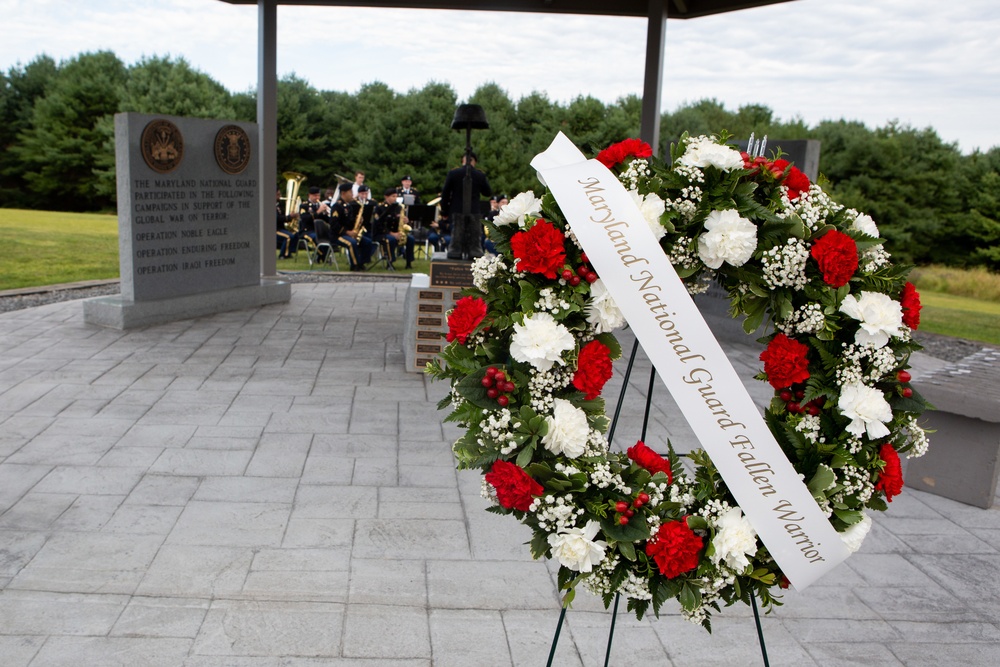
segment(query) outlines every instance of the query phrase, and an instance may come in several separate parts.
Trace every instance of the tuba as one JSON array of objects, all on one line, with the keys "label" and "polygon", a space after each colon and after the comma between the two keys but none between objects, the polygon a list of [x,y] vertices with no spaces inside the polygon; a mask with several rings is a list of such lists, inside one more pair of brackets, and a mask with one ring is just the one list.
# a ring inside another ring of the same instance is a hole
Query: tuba
[{"label": "tuba", "polygon": [[[301,198],[298,193],[302,182],[306,180],[306,176],[300,173],[292,171],[286,171],[282,175],[286,180],[285,217],[291,217],[293,213],[297,213],[301,203]],[[299,222],[296,217],[285,224],[286,229],[295,233],[299,231]]]}]

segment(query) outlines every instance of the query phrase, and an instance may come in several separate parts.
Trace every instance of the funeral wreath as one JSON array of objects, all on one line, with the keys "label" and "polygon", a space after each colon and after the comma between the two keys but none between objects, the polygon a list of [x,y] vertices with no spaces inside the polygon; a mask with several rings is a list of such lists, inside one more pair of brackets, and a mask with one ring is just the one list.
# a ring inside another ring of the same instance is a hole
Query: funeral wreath
[{"label": "funeral wreath", "polygon": [[[448,315],[447,347],[427,369],[432,377],[450,380],[451,390],[440,406],[465,430],[453,448],[459,467],[483,470],[483,492],[495,513],[510,514],[532,529],[531,555],[557,559],[565,605],[571,602],[578,585],[603,598],[606,607],[620,593],[638,618],[675,597],[685,617],[710,629],[710,611],[755,597],[767,608],[780,603],[777,590],[788,583],[704,450],[657,452],[639,441],[621,451],[608,446],[609,417],[602,391],[622,350],[612,332],[628,324],[582,250],[552,195],[524,192],[512,199],[487,228],[498,253],[473,262],[473,284]],[[701,292],[714,282],[728,294],[732,316],[742,316],[748,333],[764,325],[761,379],[775,389],[764,418],[769,429],[821,509],[852,551],[858,548],[871,526],[870,510],[884,511],[903,486],[899,455],[921,456],[928,440],[917,419],[928,405],[910,384],[909,356],[920,348],[911,335],[919,324],[920,296],[906,278],[909,268],[891,262],[873,218],[839,204],[787,160],[750,156],[727,145],[725,136],[681,137],[667,162],[654,158],[649,145],[633,138],[610,146],[596,156],[627,189],[689,293]]]}]

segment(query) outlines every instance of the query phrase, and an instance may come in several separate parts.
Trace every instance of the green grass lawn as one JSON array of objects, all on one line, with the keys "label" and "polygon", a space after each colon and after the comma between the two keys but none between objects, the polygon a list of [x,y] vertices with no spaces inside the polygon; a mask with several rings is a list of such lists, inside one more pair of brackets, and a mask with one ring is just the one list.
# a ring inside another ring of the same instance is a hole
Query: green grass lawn
[{"label": "green grass lawn", "polygon": [[979,341],[1000,346],[1000,303],[941,293],[923,291],[921,295],[922,308],[919,330],[949,336]]},{"label": "green grass lawn", "polygon": [[[114,279],[119,277],[117,216],[112,215],[0,209],[0,290],[49,285],[89,280]],[[969,293],[952,274],[965,275],[960,269],[947,269],[948,275],[933,287],[917,282],[923,305],[920,330],[928,332],[1000,345],[1000,303],[994,300],[954,295],[935,290],[954,288]],[[331,266],[310,266],[302,252],[297,259],[277,260],[277,271],[333,271]],[[429,272],[429,260],[421,258],[415,261],[412,270],[405,270],[403,260],[396,261],[396,274],[425,273]],[[974,272],[969,272],[973,283],[981,284],[988,279],[996,279],[996,273],[985,277]],[[348,270],[346,258],[340,256],[340,270]],[[370,273],[387,272],[383,265],[371,268]],[[923,270],[927,281],[931,276],[927,270]]]},{"label": "green grass lawn", "polygon": [[119,278],[118,237],[117,217],[113,215],[85,214],[12,209],[0,209],[0,282],[0,290],[56,284],[88,280]]}]

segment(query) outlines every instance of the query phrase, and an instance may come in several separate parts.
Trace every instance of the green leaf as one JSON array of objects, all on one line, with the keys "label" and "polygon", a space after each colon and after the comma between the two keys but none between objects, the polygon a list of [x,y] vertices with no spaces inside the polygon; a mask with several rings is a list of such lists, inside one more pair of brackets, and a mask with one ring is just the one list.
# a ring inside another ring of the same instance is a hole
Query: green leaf
[{"label": "green leaf", "polygon": [[609,348],[609,355],[612,360],[616,360],[620,358],[622,354],[621,346],[615,336],[609,333],[601,333],[596,336],[596,339]]},{"label": "green leaf", "polygon": [[814,497],[821,498],[826,497],[822,493],[834,485],[836,481],[836,477],[832,469],[828,465],[820,464],[815,474],[809,482],[807,486]]},{"label": "green leaf", "polygon": [[638,514],[628,523],[624,525],[619,524],[615,514],[611,514],[601,520],[601,527],[604,534],[608,539],[618,542],[635,542],[649,539],[650,535],[649,527],[645,520]]},{"label": "green leaf", "polygon": [[685,582],[681,589],[679,596],[679,601],[682,607],[690,611],[696,609],[701,604],[701,590]]},{"label": "green leaf", "polygon": [[534,452],[534,445],[529,445],[520,451],[516,459],[516,464],[524,469],[531,462]]},{"label": "green leaf", "polygon": [[634,544],[630,542],[618,542],[617,547],[620,553],[627,559],[634,562],[636,559],[636,554]]},{"label": "green leaf", "polygon": [[549,548],[549,544],[547,540],[547,534],[543,531],[535,531],[530,542],[530,549],[532,557],[537,560],[545,556]]}]

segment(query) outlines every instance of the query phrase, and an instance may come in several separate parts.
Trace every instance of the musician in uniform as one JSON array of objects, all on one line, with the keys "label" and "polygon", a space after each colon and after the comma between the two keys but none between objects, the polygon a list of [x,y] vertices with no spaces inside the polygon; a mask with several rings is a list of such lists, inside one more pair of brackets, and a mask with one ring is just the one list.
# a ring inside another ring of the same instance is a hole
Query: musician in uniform
[{"label": "musician in uniform", "polygon": [[359,189],[358,197],[356,199],[356,205],[364,208],[364,212],[362,216],[364,223],[362,229],[363,236],[371,240],[373,235],[372,232],[372,223],[374,212],[377,206],[376,202],[371,199],[371,194],[369,186],[363,184]]},{"label": "musician in uniform", "polygon": [[[299,210],[300,234],[309,237],[314,243],[329,242],[331,215],[330,206],[320,200],[320,187],[313,186],[309,188],[308,199],[302,203]],[[324,257],[319,261],[325,261]]]},{"label": "musician in uniform", "polygon": [[[397,188],[398,196],[399,194],[398,200],[401,204],[410,205],[420,205],[422,203],[418,189],[412,187],[412,177],[409,175],[404,175],[401,180],[401,185]],[[413,198],[413,200],[408,202],[405,197],[410,194]]]},{"label": "musician in uniform", "polygon": [[411,269],[414,256],[415,243],[412,235],[407,234],[403,226],[408,222],[403,215],[402,205],[397,202],[398,193],[395,188],[387,188],[384,192],[384,202],[377,206],[374,216],[374,239],[381,247],[391,266],[396,261],[399,243],[404,243],[405,269]]},{"label": "musician in uniform", "polygon": [[331,245],[337,245],[345,248],[351,271],[361,271],[364,267],[364,263],[358,236],[354,229],[355,218],[351,216],[355,203],[350,183],[346,183],[339,186],[339,197],[334,205],[331,215],[331,229],[330,238]]},{"label": "musician in uniform", "polygon": [[299,236],[299,232],[292,231],[286,225],[299,217],[298,211],[293,211],[287,216],[281,204],[282,193],[278,188],[276,199],[276,217],[277,225],[276,234],[277,249],[280,250],[280,257],[283,259],[288,259],[296,252]]}]

